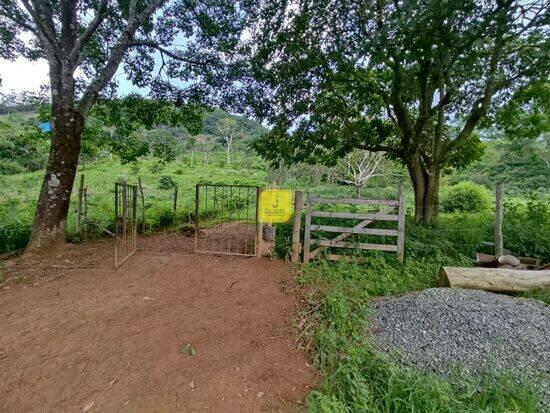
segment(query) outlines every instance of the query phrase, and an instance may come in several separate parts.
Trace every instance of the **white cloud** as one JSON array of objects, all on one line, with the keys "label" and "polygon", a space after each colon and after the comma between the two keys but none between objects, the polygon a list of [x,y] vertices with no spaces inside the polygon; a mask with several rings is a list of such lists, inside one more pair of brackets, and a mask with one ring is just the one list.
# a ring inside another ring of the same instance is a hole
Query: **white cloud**
[{"label": "white cloud", "polygon": [[42,59],[32,62],[21,57],[13,61],[0,60],[0,77],[2,80],[0,87],[0,92],[7,92],[11,90],[19,91],[20,90],[38,90],[42,84],[49,84],[49,69],[46,60]]}]

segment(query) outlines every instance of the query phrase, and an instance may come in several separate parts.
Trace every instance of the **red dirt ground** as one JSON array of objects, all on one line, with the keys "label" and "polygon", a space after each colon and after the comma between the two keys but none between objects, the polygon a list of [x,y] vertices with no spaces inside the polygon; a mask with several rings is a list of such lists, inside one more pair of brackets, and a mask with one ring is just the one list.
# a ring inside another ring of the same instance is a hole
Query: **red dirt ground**
[{"label": "red dirt ground", "polygon": [[[316,381],[316,375],[295,343],[296,332],[291,324],[296,298],[282,291],[291,278],[284,262],[262,259],[192,255],[192,238],[168,234],[139,239],[139,251],[118,271],[113,271],[112,246],[110,242],[69,245],[63,255],[35,262],[13,260],[4,264],[0,272],[20,278],[20,283],[11,283],[0,289],[0,412],[52,411],[128,412],[237,412],[276,411],[291,412],[304,410],[303,400]],[[198,352],[193,356],[179,352],[189,342]]]}]

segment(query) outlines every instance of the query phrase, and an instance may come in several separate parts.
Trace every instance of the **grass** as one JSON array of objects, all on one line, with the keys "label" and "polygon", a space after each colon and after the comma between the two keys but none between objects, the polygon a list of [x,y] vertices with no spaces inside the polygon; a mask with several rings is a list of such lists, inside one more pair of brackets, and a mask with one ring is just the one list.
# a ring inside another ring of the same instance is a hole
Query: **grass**
[{"label": "grass", "polygon": [[402,267],[394,260],[375,254],[368,264],[360,266],[348,263],[330,264],[323,262],[306,266],[299,280],[304,287],[309,308],[304,311],[305,328],[310,332],[304,335],[305,345],[309,348],[315,364],[322,371],[323,381],[319,389],[312,392],[308,399],[309,412],[537,412],[537,397],[529,383],[522,383],[508,375],[474,378],[462,376],[444,378],[436,375],[402,368],[375,351],[364,339],[364,333],[368,327],[369,301],[372,296],[396,294],[435,286],[439,261],[407,259]]},{"label": "grass", "polygon": [[[307,307],[302,315],[303,340],[315,364],[322,371],[323,383],[307,398],[310,412],[536,412],[537,398],[528,383],[519,383],[508,376],[472,378],[458,376],[447,378],[401,368],[375,351],[364,339],[364,332],[368,327],[369,301],[372,297],[399,294],[436,286],[440,267],[444,265],[470,266],[481,242],[493,239],[493,212],[486,211],[478,213],[457,213],[441,214],[438,224],[431,227],[416,226],[409,218],[406,224],[406,260],[402,266],[391,253],[367,252],[368,262],[363,265],[320,262],[305,266],[298,280],[304,288]],[[230,169],[224,165],[224,154],[214,154],[208,166],[197,162],[192,168],[184,158],[169,164],[159,171],[152,160],[143,160],[139,170],[129,165],[123,166],[116,160],[103,159],[95,162],[78,173],[85,173],[89,196],[89,231],[91,236],[101,236],[103,228],[111,228],[113,217],[114,182],[123,177],[130,183],[136,183],[139,175],[143,181],[149,230],[153,231],[185,225],[192,217],[194,209],[194,186],[198,183],[248,184],[264,186],[268,180],[264,165],[254,156],[238,155]],[[28,239],[33,212],[42,178],[42,172],[0,176],[0,252],[24,247]],[[550,209],[547,202],[523,200],[507,204],[504,228],[505,246],[516,252],[550,261],[550,237],[546,236],[550,227]],[[276,252],[280,257],[290,257],[291,224],[277,225]],[[351,196],[353,189],[336,185],[325,185],[315,188],[300,188],[325,196]],[[179,186],[178,213],[172,213],[172,191],[158,188],[162,176],[170,176]],[[374,198],[393,198],[397,192],[393,185],[381,188],[367,188],[363,196]],[[549,291],[533,291],[522,295],[550,303]],[[70,236],[74,237],[74,212],[70,213],[68,227]],[[412,196],[408,192],[408,216],[410,216]]]},{"label": "grass", "polygon": [[[76,182],[80,182],[78,175],[85,174],[85,184],[88,188],[88,234],[90,238],[103,236],[103,229],[112,230],[114,211],[114,182],[124,177],[128,183],[137,183],[138,175],[142,179],[145,198],[145,213],[149,230],[156,231],[168,228],[176,228],[189,222],[194,211],[195,184],[200,183],[213,183],[265,185],[266,177],[264,165],[255,158],[242,154],[236,155],[231,169],[225,166],[223,153],[212,155],[208,164],[196,162],[192,167],[186,158],[165,165],[160,171],[155,169],[157,164],[151,160],[141,161],[139,170],[131,165],[121,165],[118,160],[102,159],[79,170]],[[0,175],[0,252],[23,248],[28,241],[34,210],[37,200],[43,175],[42,171],[6,176]],[[162,176],[170,176],[179,185],[177,214],[172,214],[173,190],[165,190],[158,188]],[[70,238],[76,239],[75,222],[76,188],[72,195],[70,213],[68,219],[68,232]]]},{"label": "grass", "polygon": [[[403,265],[398,263],[393,253],[365,252],[369,259],[366,264],[315,262],[303,268],[299,280],[304,288],[307,306],[301,315],[301,323],[303,342],[323,377],[322,386],[310,394],[307,404],[311,412],[537,412],[539,406],[533,385],[509,374],[491,375],[476,378],[460,375],[448,377],[402,368],[373,349],[365,339],[369,316],[369,302],[372,297],[392,295],[421,290],[437,286],[440,268],[444,265],[471,266],[482,241],[491,240],[493,236],[493,214],[489,211],[482,213],[461,213],[441,214],[438,224],[431,227],[417,226],[409,218],[406,223],[406,258]],[[541,258],[548,259],[549,243],[544,236],[550,227],[547,208],[522,206],[515,209],[511,208],[505,222],[511,230],[506,234],[508,243],[521,251],[527,251],[535,241]],[[276,253],[284,257],[289,257],[291,226],[278,225]],[[530,291],[522,296],[549,302],[549,291]],[[525,237],[519,228],[531,231],[531,237]]]}]

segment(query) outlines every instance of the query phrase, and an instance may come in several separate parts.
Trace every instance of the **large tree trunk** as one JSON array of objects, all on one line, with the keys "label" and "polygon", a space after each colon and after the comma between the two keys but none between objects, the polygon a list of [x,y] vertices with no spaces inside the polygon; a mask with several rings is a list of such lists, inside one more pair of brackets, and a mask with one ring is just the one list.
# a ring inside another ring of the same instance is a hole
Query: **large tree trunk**
[{"label": "large tree trunk", "polygon": [[52,109],[53,127],[53,132],[48,162],[38,201],[33,224],[31,239],[26,252],[31,254],[36,253],[43,253],[60,246],[65,242],[66,232],[66,225],[72,188],[77,169],[80,150],[81,135],[84,127],[84,120],[80,114],[73,110],[65,111],[60,108],[56,109],[54,104]]},{"label": "large tree trunk", "polygon": [[414,192],[415,206],[415,222],[419,224],[425,224],[430,225],[437,221],[439,209],[439,188],[440,168],[433,166],[427,171],[419,154],[413,154],[407,161],[407,166],[412,183]]}]

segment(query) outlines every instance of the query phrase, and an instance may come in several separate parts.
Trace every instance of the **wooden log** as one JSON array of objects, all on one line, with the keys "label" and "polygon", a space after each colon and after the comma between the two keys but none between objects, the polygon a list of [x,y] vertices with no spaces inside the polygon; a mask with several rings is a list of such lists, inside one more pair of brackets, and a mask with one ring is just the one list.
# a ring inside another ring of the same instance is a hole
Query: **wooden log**
[{"label": "wooden log", "polygon": [[501,268],[486,268],[476,267],[472,268],[458,267],[442,267],[440,274],[440,285],[455,288],[465,288],[478,289],[496,292],[520,292],[535,289],[546,289],[550,288],[550,270],[544,270],[540,271],[532,270],[520,270]]}]

